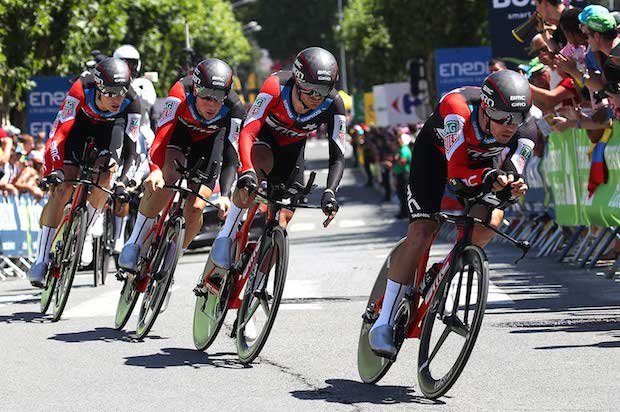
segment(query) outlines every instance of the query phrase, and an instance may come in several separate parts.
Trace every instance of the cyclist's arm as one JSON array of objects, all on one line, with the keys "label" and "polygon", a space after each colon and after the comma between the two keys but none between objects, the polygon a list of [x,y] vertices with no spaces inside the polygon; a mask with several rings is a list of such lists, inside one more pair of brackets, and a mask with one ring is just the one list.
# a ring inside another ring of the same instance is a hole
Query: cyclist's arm
[{"label": "cyclist's arm", "polygon": [[54,170],[63,168],[64,156],[64,148],[67,137],[75,121],[78,112],[84,103],[84,92],[81,79],[77,79],[73,84],[67,96],[63,102],[50,131],[45,150],[44,174],[46,175]]},{"label": "cyclist's arm", "polygon": [[337,94],[333,101],[334,113],[328,121],[329,151],[329,164],[326,188],[334,192],[336,191],[343,175],[344,168],[345,164],[344,157],[346,134],[346,112],[341,97]]},{"label": "cyclist's arm", "polygon": [[239,139],[239,151],[241,163],[241,173],[253,169],[253,165],[251,159],[251,153],[252,147],[259,133],[265,122],[270,110],[279,101],[280,85],[279,78],[275,76],[269,76],[265,81],[254,103],[248,112],[247,117],[240,132]]},{"label": "cyclist's arm", "polygon": [[519,129],[507,147],[508,150],[501,163],[501,170],[514,175],[516,180],[519,178],[524,178],[525,167],[528,160],[532,155],[535,144],[537,129],[534,122],[528,122],[519,128]]},{"label": "cyclist's arm", "polygon": [[172,88],[164,104],[164,108],[159,119],[154,139],[149,152],[150,160],[150,171],[162,170],[165,160],[165,155],[168,144],[175,128],[177,124],[178,116],[184,109],[186,102],[183,86],[179,80]]}]

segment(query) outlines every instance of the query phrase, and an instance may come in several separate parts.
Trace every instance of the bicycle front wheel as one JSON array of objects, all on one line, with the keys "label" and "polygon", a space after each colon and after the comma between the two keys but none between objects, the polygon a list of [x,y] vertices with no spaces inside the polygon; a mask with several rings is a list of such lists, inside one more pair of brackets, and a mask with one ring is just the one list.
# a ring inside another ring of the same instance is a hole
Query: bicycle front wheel
[{"label": "bicycle front wheel", "polygon": [[135,277],[127,275],[124,281],[123,286],[117,307],[115,318],[115,328],[119,330],[123,329],[129,319],[138,299],[140,293],[137,287],[137,281]]},{"label": "bicycle front wheel", "polygon": [[148,276],[150,277],[147,287],[142,299],[136,333],[137,339],[142,339],[148,334],[155,322],[162,306],[166,298],[180,254],[183,245],[184,233],[184,218],[181,216],[171,218],[157,246],[157,251],[151,265]]},{"label": "bicycle front wheel", "polygon": [[238,355],[241,362],[247,364],[253,361],[260,353],[266,342],[277,315],[283,292],[286,278],[288,261],[288,241],[286,232],[283,228],[276,226],[269,237],[262,237],[265,243],[261,245],[261,249],[252,269],[250,277],[245,287],[242,303],[237,315],[237,328],[236,335]]},{"label": "bicycle front wheel", "polygon": [[97,240],[95,250],[94,265],[95,287],[99,284],[104,285],[107,277],[114,247],[114,215],[111,206],[105,212],[103,219],[103,231],[101,236]]},{"label": "bicycle front wheel", "polygon": [[69,226],[69,231],[66,235],[66,242],[64,245],[60,267],[60,274],[54,289],[53,320],[54,322],[59,320],[65,308],[79,262],[87,229],[86,212],[84,208],[79,208],[75,210]]},{"label": "bicycle front wheel", "polygon": [[488,261],[485,252],[480,248],[474,245],[465,247],[460,255],[456,257],[453,267],[441,282],[435,295],[432,300],[422,326],[418,359],[418,380],[422,391],[426,397],[434,399],[444,395],[457,380],[467,362],[472,351],[481,327],[487,299],[489,279]]},{"label": "bicycle front wheel", "polygon": [[45,315],[52,301],[53,293],[55,289],[57,278],[53,276],[53,269],[52,267],[53,263],[50,263],[50,267],[47,272],[45,278],[45,284],[41,293],[40,308],[40,312]]}]

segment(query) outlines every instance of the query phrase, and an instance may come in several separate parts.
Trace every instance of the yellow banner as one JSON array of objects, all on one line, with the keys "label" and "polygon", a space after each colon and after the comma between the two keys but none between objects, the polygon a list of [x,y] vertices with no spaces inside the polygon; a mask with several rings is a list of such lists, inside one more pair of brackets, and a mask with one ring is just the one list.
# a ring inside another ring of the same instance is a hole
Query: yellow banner
[{"label": "yellow banner", "polygon": [[374,108],[374,97],[372,92],[365,92],[364,95],[364,102],[365,124],[368,125],[376,125],[376,120]]}]

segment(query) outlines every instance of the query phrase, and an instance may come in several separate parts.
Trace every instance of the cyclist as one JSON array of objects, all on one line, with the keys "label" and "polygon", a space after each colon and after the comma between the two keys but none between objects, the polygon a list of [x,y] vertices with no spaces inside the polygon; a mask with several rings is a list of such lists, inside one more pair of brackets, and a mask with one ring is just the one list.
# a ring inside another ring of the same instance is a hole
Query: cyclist
[{"label": "cyclist", "polygon": [[[41,220],[42,229],[39,234],[37,257],[29,272],[29,277],[33,286],[42,287],[42,281],[47,269],[51,244],[63,215],[65,205],[70,199],[73,191],[71,183],[61,184],[64,179],[74,179],[78,176],[79,166],[85,142],[85,138],[91,136],[95,138],[95,146],[99,151],[95,166],[109,166],[109,169],[101,174],[99,184],[109,189],[112,185],[112,176],[118,165],[122,165],[124,171],[114,186],[114,191],[118,194],[124,194],[129,175],[136,167],[136,145],[141,114],[140,102],[130,85],[131,77],[130,69],[124,61],[113,58],[106,58],[98,63],[90,74],[84,74],[74,82],[57,115],[47,142],[45,152],[45,168],[46,180],[54,186],[42,213]],[[88,197],[87,208],[87,222],[89,229],[109,196],[103,191],[93,188]]]},{"label": "cyclist", "polygon": [[[148,152],[154,139],[154,133],[151,127],[150,113],[151,109],[155,103],[157,96],[153,83],[148,79],[144,77],[138,77],[142,66],[139,52],[133,45],[125,44],[116,49],[113,54],[113,57],[124,60],[129,66],[131,70],[133,79],[131,84],[140,99],[142,110],[139,139],[138,142],[138,152],[140,156],[139,168],[133,178],[138,184],[148,175],[149,169],[149,165]],[[117,204],[114,214],[115,213],[114,253],[119,255],[124,245],[124,234],[129,212],[129,204]]]},{"label": "cyclist", "polygon": [[[213,178],[199,188],[193,187],[203,197],[210,198],[219,174],[221,192],[220,203],[220,218],[224,217],[230,206],[229,196],[238,163],[237,147],[238,137],[245,110],[236,93],[231,90],[233,74],[229,65],[221,60],[210,58],[199,63],[194,70],[193,75],[182,78],[173,85],[164,104],[164,109],[160,117],[154,141],[150,150],[151,172],[144,182],[145,193],[141,201],[134,228],[119,257],[119,265],[130,271],[136,271],[138,258],[146,235],[154,223],[157,216],[169,199],[171,191],[163,188],[164,184],[173,185],[179,178],[174,160],[192,167],[202,156],[207,160],[201,170]],[[202,199],[191,196],[184,212],[186,224],[183,248],[187,247],[202,225],[202,212],[206,204]],[[184,154],[191,147],[189,158]]]},{"label": "cyclist", "polygon": [[[267,78],[250,110],[240,134],[239,148],[242,166],[230,211],[223,227],[213,244],[211,257],[214,264],[225,269],[230,268],[230,247],[243,212],[252,202],[249,189],[258,185],[257,170],[262,180],[267,177],[274,183],[286,183],[298,165],[299,169],[296,180],[303,184],[304,149],[307,137],[324,123],[328,124],[329,148],[329,169],[326,188],[322,195],[321,204],[323,211],[328,217],[326,225],[333,219],[338,209],[335,193],[344,171],[344,146],[346,130],[346,114],[343,101],[334,88],[338,75],[338,67],[335,57],[327,50],[317,47],[311,47],[301,51],[296,57],[292,71],[280,71]],[[294,212],[282,209],[279,223],[285,227],[292,217]],[[269,176],[263,176],[261,171],[265,171]]]},{"label": "cyclist", "polygon": [[[431,217],[439,211],[446,180],[459,198],[483,198],[486,204],[496,205],[512,203],[525,193],[527,186],[521,175],[533,149],[536,130],[534,122],[526,122],[532,103],[530,86],[525,77],[513,71],[503,70],[490,74],[481,87],[466,87],[453,90],[441,99],[433,114],[425,123],[415,142],[407,198],[410,220],[406,240],[393,254],[385,293],[380,314],[369,334],[370,348],[381,356],[392,358],[397,354],[393,341],[393,328],[395,312],[409,285],[413,282],[414,270],[423,254],[430,246],[437,224]],[[483,227],[476,227],[472,241],[481,247],[487,244],[493,236],[493,232]],[[492,210],[491,224],[497,228],[504,218],[501,208]],[[484,217],[487,209],[483,207],[477,207],[471,210],[478,217]],[[499,160],[496,167],[493,159]]]}]

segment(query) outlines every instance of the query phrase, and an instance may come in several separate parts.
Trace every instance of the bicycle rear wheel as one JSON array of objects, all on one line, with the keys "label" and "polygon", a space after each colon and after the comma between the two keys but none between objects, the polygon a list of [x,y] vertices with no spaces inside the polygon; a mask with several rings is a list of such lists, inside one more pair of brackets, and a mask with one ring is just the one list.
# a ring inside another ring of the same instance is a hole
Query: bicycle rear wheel
[{"label": "bicycle rear wheel", "polygon": [[472,351],[481,327],[488,293],[489,274],[488,261],[485,253],[481,248],[472,245],[466,247],[456,259],[452,268],[442,281],[430,305],[422,326],[418,359],[418,380],[422,391],[426,397],[434,399],[444,395],[457,380],[467,362]]},{"label": "bicycle rear wheel", "polygon": [[[263,237],[260,254],[254,263],[250,277],[246,285],[242,302],[237,315],[237,325],[236,338],[238,355],[241,363],[247,364],[253,361],[260,353],[266,342],[275,320],[281,300],[287,274],[288,256],[288,241],[286,231],[277,225],[271,232],[270,238]],[[260,273],[259,268],[269,268],[269,272],[264,274]]]},{"label": "bicycle rear wheel", "polygon": [[386,259],[378,275],[370,295],[365,312],[362,316],[363,320],[361,327],[358,345],[357,363],[359,376],[364,383],[374,384],[383,378],[394,362],[390,360],[377,355],[370,348],[368,335],[372,327],[378,316],[376,309],[377,301],[382,298],[386,287],[391,257],[394,252],[404,240],[403,238],[392,250]]},{"label": "bicycle rear wheel", "polygon": [[69,224],[69,230],[66,234],[66,242],[64,245],[60,267],[60,275],[54,289],[53,322],[58,321],[62,315],[68,298],[79,262],[87,229],[86,212],[84,208],[78,208],[73,212],[73,216]]},{"label": "bicycle rear wheel", "polygon": [[148,334],[155,322],[166,297],[168,290],[173,279],[173,275],[178,261],[183,244],[184,234],[184,219],[181,215],[170,219],[157,247],[157,251],[151,265],[151,269],[148,275],[150,278],[142,299],[136,333],[137,338],[141,339]]},{"label": "bicycle rear wheel", "polygon": [[95,244],[95,255],[93,261],[94,266],[95,286],[99,284],[104,285],[107,277],[114,247],[114,215],[111,207],[106,209],[103,218],[103,231],[101,236],[97,240]]},{"label": "bicycle rear wheel", "polygon": [[129,319],[138,299],[140,293],[137,288],[137,281],[135,277],[131,277],[127,276],[124,281],[123,286],[117,307],[115,318],[115,329],[119,330],[123,329]]}]

